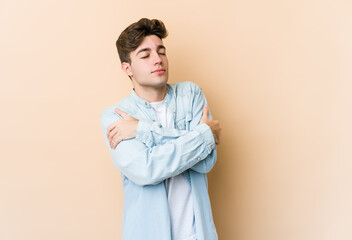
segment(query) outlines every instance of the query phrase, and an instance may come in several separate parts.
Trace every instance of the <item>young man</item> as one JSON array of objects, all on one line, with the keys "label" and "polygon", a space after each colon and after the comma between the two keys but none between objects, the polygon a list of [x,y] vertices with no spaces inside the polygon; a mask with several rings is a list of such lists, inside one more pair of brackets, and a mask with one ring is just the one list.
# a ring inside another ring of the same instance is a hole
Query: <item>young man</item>
[{"label": "young man", "polygon": [[151,20],[144,18],[132,24],[121,33],[116,43],[123,70],[130,78],[134,87],[131,94],[115,105],[105,109],[101,116],[101,122],[106,142],[110,150],[114,164],[120,171],[123,179],[124,199],[123,240],[217,240],[217,235],[213,220],[207,188],[207,179],[206,175],[212,168],[216,161],[216,147],[220,133],[219,122],[208,117],[208,110],[206,100],[200,88],[191,82],[180,82],[173,85],[168,85],[168,61],[162,39],[167,36],[167,31],[163,23],[159,20]]}]

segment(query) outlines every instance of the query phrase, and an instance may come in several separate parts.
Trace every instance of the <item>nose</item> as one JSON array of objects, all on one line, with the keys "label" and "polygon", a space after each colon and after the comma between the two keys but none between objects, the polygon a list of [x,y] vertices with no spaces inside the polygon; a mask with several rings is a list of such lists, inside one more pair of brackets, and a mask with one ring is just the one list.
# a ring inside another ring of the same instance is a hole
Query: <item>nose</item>
[{"label": "nose", "polygon": [[162,60],[158,53],[155,53],[154,56],[153,61],[155,66],[156,65],[163,63],[162,62]]}]

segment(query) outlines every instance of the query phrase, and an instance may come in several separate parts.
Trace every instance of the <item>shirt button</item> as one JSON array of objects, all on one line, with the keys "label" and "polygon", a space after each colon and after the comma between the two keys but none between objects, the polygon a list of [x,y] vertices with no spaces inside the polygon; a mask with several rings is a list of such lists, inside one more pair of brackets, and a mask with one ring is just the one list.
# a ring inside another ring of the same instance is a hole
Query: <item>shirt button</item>
[{"label": "shirt button", "polygon": [[142,138],[139,138],[140,141],[142,141]]},{"label": "shirt button", "polygon": [[214,145],[210,145],[212,146],[209,148],[214,149]]},{"label": "shirt button", "polygon": [[202,159],[200,157],[196,158],[198,159],[198,161]]}]

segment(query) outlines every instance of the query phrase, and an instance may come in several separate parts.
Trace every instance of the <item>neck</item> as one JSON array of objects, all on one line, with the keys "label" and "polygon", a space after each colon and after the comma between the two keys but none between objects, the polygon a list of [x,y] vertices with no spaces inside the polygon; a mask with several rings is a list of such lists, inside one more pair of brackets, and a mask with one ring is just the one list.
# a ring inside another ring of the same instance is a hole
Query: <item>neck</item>
[{"label": "neck", "polygon": [[163,86],[159,88],[140,88],[135,86],[134,90],[137,95],[138,96],[143,99],[149,102],[158,102],[164,100],[164,99],[166,95],[167,89],[166,85]]}]

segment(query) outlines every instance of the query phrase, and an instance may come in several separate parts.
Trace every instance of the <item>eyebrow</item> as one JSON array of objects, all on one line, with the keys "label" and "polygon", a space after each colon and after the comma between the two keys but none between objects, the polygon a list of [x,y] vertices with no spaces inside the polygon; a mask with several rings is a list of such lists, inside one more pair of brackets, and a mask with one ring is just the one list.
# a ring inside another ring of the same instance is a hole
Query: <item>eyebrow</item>
[{"label": "eyebrow", "polygon": [[[142,48],[144,49],[140,49],[136,54],[136,57],[139,53],[147,51],[151,51],[151,48]],[[166,47],[162,45],[158,45],[157,48],[157,50],[164,49],[166,49]]]}]

